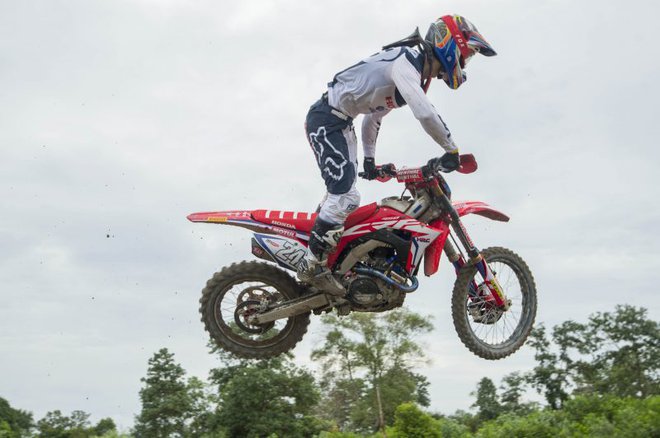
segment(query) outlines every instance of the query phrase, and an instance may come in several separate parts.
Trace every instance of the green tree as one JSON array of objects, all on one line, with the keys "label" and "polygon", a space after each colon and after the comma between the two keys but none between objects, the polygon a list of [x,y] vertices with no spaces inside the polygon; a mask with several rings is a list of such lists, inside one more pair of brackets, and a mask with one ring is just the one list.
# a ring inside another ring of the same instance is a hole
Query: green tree
[{"label": "green tree", "polygon": [[471,393],[476,399],[472,406],[472,407],[477,409],[477,420],[479,423],[494,419],[495,418],[502,413],[503,409],[498,400],[497,390],[492,380],[486,377],[484,377],[478,382],[476,390]]},{"label": "green tree", "polygon": [[551,341],[547,338],[545,327],[541,324],[531,332],[528,343],[535,349],[535,353],[534,357],[537,363],[533,370],[526,375],[527,380],[538,392],[543,394],[549,406],[555,409],[560,409],[562,405],[569,397],[571,364],[566,362],[569,356],[565,353],[559,355],[551,351]]},{"label": "green tree", "polygon": [[[371,431],[378,427],[381,407],[386,423],[392,424],[396,407],[404,402],[415,402],[426,407],[429,403],[428,383],[425,377],[412,372],[414,365],[425,360],[424,351],[413,337],[428,332],[433,329],[429,319],[404,309],[400,309],[384,314],[354,313],[347,317],[325,316],[322,321],[330,327],[323,344],[312,352],[312,359],[320,363],[322,375],[321,383],[325,396],[322,405],[330,408],[324,413],[339,425],[342,430]],[[352,410],[337,404],[333,399],[339,392],[342,399],[356,401]],[[378,401],[378,393],[380,393],[380,407]],[[346,388],[354,388],[352,392]]]},{"label": "green tree", "polygon": [[225,355],[223,359],[224,366],[211,370],[210,380],[217,388],[217,409],[210,421],[211,429],[216,433],[225,432],[227,436],[245,438],[275,436],[296,438],[313,436],[329,426],[312,415],[319,400],[319,393],[312,375],[307,371],[296,366],[287,355],[261,361],[235,360]]},{"label": "green tree", "polygon": [[537,438],[572,437],[589,437],[598,438],[608,436],[620,438],[643,438],[660,436],[660,395],[644,399],[594,395],[579,395],[566,400],[562,409],[555,410],[550,408],[536,411],[526,415],[504,414],[491,421],[485,423],[476,433],[477,438],[522,438],[533,437]]},{"label": "green tree", "polygon": [[13,438],[18,438],[29,435],[30,431],[34,426],[32,414],[26,411],[15,409],[11,407],[8,401],[0,397],[0,437]]},{"label": "green tree", "polygon": [[647,318],[645,309],[625,305],[616,307],[614,312],[597,313],[590,316],[588,323],[584,324],[569,320],[553,328],[551,340],[547,338],[545,327],[539,326],[532,332],[529,343],[535,350],[536,367],[525,377],[539,393],[543,393],[549,405],[554,409],[559,409],[572,392],[583,394],[613,394],[623,397],[630,396],[643,398],[652,395],[660,394],[660,324]]},{"label": "green tree", "polygon": [[423,412],[413,403],[404,403],[397,407],[395,411],[395,417],[393,426],[387,429],[387,434],[388,438],[442,438],[439,422],[429,415]]},{"label": "green tree", "polygon": [[523,373],[518,372],[514,372],[504,376],[500,385],[500,401],[502,412],[513,413],[519,415],[523,415],[531,412],[537,407],[535,403],[525,402],[523,400],[523,396],[526,390],[527,381]]},{"label": "green tree", "polygon": [[576,379],[577,391],[583,393],[606,393],[625,397],[629,396],[644,398],[650,395],[660,395],[660,324],[647,318],[646,309],[625,305],[616,307],[614,312],[597,313],[590,316],[586,331],[587,335],[582,339],[577,340],[576,345],[580,352],[588,355],[588,359],[580,362]]},{"label": "green tree", "polygon": [[47,414],[37,422],[37,427],[39,438],[76,438],[89,436],[85,432],[89,423],[88,420],[89,415],[81,411],[74,411],[70,417],[63,415],[60,410],[56,410],[45,413]]},{"label": "green tree", "polygon": [[561,411],[549,409],[548,410],[536,411],[524,416],[518,416],[511,413],[500,415],[497,419],[487,422],[480,427],[474,436],[480,438],[526,438],[530,437],[539,438],[555,438],[559,436],[571,436],[569,435],[559,435],[562,429],[561,422],[562,420]]},{"label": "green tree", "polygon": [[110,433],[111,432],[116,432],[116,425],[114,421],[110,418],[102,418],[93,428],[93,434],[96,436],[102,436]]},{"label": "green tree", "polygon": [[150,358],[148,364],[147,377],[140,380],[146,385],[140,390],[140,397],[142,404],[141,412],[136,418],[134,430],[136,437],[156,438],[161,437],[184,437],[191,436],[191,424],[198,428],[197,417],[203,414],[199,412],[200,400],[204,395],[200,390],[200,380],[193,378],[186,382],[184,369],[174,361],[174,355],[165,348],[162,348]]},{"label": "green tree", "polygon": [[89,438],[109,435],[116,432],[116,427],[114,421],[109,418],[101,419],[95,426],[91,426],[89,420],[90,414],[79,410],[74,410],[70,416],[63,415],[61,411],[56,410],[47,413],[42,419],[37,422],[37,429],[39,438]]}]

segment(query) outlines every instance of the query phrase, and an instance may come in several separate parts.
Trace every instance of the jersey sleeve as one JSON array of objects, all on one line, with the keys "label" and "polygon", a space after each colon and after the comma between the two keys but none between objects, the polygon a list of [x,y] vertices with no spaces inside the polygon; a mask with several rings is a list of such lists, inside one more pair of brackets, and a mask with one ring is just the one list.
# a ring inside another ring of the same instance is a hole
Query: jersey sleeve
[{"label": "jersey sleeve", "polygon": [[366,114],[363,118],[361,130],[361,134],[364,154],[365,157],[375,157],[376,142],[383,117],[391,111],[389,109],[381,112]]},{"label": "jersey sleeve", "polygon": [[420,74],[404,55],[402,56],[393,63],[392,70],[392,78],[399,92],[427,133],[447,152],[453,152],[458,149],[453,140],[449,130],[440,116],[420,86],[421,78]]}]

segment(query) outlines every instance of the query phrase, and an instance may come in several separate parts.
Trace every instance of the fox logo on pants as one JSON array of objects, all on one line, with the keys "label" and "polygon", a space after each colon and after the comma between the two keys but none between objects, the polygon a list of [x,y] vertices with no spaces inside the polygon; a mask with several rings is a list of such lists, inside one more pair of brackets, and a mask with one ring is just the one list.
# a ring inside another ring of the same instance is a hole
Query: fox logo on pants
[{"label": "fox logo on pants", "polygon": [[310,143],[316,155],[318,164],[321,168],[323,173],[328,175],[333,179],[338,181],[342,179],[344,175],[344,168],[349,162],[342,152],[333,146],[327,138],[325,127],[321,127],[314,133],[309,134]]}]

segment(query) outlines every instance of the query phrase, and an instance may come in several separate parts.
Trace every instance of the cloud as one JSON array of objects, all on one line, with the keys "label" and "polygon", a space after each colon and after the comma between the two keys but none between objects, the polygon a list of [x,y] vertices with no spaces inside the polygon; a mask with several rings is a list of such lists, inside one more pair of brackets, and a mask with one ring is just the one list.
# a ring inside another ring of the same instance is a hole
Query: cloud
[{"label": "cloud", "polygon": [[[428,93],[464,152],[475,152],[481,168],[474,175],[448,175],[456,199],[483,199],[511,216],[509,224],[492,223],[482,218],[465,218],[473,238],[479,246],[510,245],[527,260],[536,276],[540,303],[538,320],[553,324],[627,302],[648,307],[652,318],[659,313],[658,301],[650,285],[658,268],[657,147],[658,56],[640,41],[652,41],[651,28],[634,24],[635,17],[657,14],[656,4],[638,0],[621,5],[591,1],[575,4],[564,1],[449,2],[442,8],[432,1],[392,2],[342,1],[327,5],[289,1],[236,3],[141,0],[136,2],[5,2],[0,8],[0,27],[7,37],[0,39],[0,193],[1,203],[0,328],[0,386],[13,406],[34,411],[37,419],[49,410],[85,409],[97,418],[111,416],[127,427],[139,409],[138,393],[148,357],[161,346],[170,346],[189,373],[203,377],[215,361],[206,351],[207,338],[198,317],[197,299],[206,279],[222,266],[250,257],[248,232],[219,226],[189,224],[184,217],[194,211],[252,208],[313,210],[325,191],[302,128],[306,112],[338,71],[432,21],[447,11],[469,16],[498,51],[498,57],[477,59],[468,66],[468,83],[455,92],[435,82]],[[450,321],[449,299],[454,275],[444,259],[439,276],[421,280],[420,290],[407,298],[410,309],[435,314],[436,332],[427,340],[435,363],[422,371],[430,377],[433,408],[445,412],[470,406],[469,393],[484,374],[495,378],[533,364],[528,351],[492,364],[472,356],[458,341]],[[384,119],[377,152],[378,161],[417,166],[441,152],[406,108]],[[399,185],[358,182],[364,203],[400,193]],[[319,327],[315,325],[296,352],[305,365]]]}]

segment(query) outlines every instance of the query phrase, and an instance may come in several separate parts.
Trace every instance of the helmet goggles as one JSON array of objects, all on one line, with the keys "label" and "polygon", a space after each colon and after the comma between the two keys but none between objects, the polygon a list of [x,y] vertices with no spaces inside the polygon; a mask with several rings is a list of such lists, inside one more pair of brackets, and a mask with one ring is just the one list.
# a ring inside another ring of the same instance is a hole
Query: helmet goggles
[{"label": "helmet goggles", "polygon": [[471,22],[459,15],[447,15],[432,23],[425,39],[433,45],[434,53],[443,66],[444,73],[442,77],[450,88],[456,89],[467,79],[463,70],[472,56],[476,53],[480,53],[486,56],[493,56],[497,53]]}]

